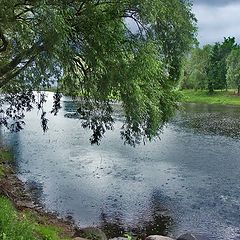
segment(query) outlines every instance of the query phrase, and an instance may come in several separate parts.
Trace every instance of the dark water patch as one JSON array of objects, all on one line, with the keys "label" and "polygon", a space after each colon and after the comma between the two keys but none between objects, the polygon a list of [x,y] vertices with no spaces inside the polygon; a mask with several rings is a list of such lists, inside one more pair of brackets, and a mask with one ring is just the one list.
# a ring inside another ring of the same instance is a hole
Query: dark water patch
[{"label": "dark water patch", "polygon": [[240,107],[215,105],[211,105],[187,104],[183,104],[182,111],[178,113],[172,121],[173,124],[181,128],[185,128],[186,130],[191,129],[196,133],[205,134],[209,134],[220,135],[234,138],[235,139],[240,139]]},{"label": "dark water patch", "polygon": [[126,234],[137,237],[139,239],[145,239],[147,236],[156,234],[157,233],[161,235],[168,235],[168,230],[172,223],[172,220],[170,216],[163,215],[159,214],[154,214],[154,215],[151,220],[147,221],[143,219],[139,223],[135,223],[132,227],[131,225],[127,226],[123,223],[119,217],[114,218],[108,217],[104,214],[102,214],[101,217],[101,223],[99,227],[105,232],[108,238],[112,238],[126,235]]}]

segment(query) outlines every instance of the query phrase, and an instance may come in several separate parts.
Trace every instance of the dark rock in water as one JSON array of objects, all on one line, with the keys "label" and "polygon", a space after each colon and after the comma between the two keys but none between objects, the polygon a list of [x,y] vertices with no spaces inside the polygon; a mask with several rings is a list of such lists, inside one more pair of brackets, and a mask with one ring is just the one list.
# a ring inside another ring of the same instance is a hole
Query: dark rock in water
[{"label": "dark rock in water", "polygon": [[187,233],[185,234],[184,234],[178,237],[177,240],[197,240],[199,239],[192,234],[188,233]]},{"label": "dark rock in water", "polygon": [[79,237],[80,236],[87,239],[103,240],[107,240],[107,237],[105,233],[101,230],[97,228],[92,227],[88,227],[88,228],[81,229],[77,231],[76,230],[75,237]]},{"label": "dark rock in water", "polygon": [[157,235],[152,235],[148,236],[145,240],[172,240],[174,239],[165,236]]}]

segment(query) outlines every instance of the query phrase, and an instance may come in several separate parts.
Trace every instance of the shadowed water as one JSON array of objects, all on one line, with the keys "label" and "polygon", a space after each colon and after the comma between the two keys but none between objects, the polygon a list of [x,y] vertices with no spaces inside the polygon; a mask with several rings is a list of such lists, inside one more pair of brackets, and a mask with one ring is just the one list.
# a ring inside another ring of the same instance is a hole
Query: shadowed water
[{"label": "shadowed water", "polygon": [[72,216],[73,220],[82,227],[89,226],[100,226],[110,236],[118,236],[130,231],[142,236],[150,234],[163,234],[173,236],[189,231],[198,235],[203,239],[240,239],[240,144],[240,108],[209,105],[198,105],[192,104],[184,105],[182,111],[177,113],[170,123],[166,126],[160,140],[133,148],[129,146],[125,146],[120,138],[119,129],[121,125],[120,119],[116,121],[115,130],[107,133],[100,146],[91,146],[89,142],[90,132],[82,129],[80,120],[66,117],[76,106],[66,97],[63,102],[63,108],[57,117],[50,116],[49,130],[46,134],[42,134],[38,113],[33,111],[27,115],[25,130],[20,133],[10,134],[2,130],[2,138],[13,147],[17,161],[17,170],[20,178],[28,183],[27,186],[48,210],[57,212],[62,216]]}]

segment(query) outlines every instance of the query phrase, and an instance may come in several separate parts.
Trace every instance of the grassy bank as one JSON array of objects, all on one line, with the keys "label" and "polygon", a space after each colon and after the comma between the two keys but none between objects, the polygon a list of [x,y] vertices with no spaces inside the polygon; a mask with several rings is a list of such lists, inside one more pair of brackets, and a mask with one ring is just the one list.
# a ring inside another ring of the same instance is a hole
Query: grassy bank
[{"label": "grassy bank", "polygon": [[0,148],[0,179],[3,178],[8,171],[8,164],[6,165],[5,163],[9,163],[11,162],[13,158],[12,154],[8,149],[4,148]]},{"label": "grassy bank", "polygon": [[182,90],[181,92],[183,95],[182,102],[196,103],[211,104],[233,105],[240,105],[240,96],[237,96],[233,90],[225,91],[216,91],[212,94],[209,94],[208,91],[204,91],[186,90]]},{"label": "grassy bank", "polygon": [[[0,148],[0,240],[62,240],[66,240],[70,239],[63,234],[64,230],[59,225],[59,223],[56,219],[56,224],[49,223],[49,219],[46,215],[39,213],[32,209],[27,209],[17,210],[15,204],[12,199],[10,200],[11,191],[6,191],[4,186],[11,184],[14,180],[10,183],[8,179],[14,179],[14,174],[10,166],[10,162],[11,162],[13,158],[11,152],[4,148]],[[10,195],[7,197],[4,195]],[[15,185],[18,183],[16,181]],[[10,186],[13,188],[14,186]],[[22,199],[23,201],[26,199]]]},{"label": "grassy bank", "polygon": [[5,197],[1,196],[0,199],[0,204],[1,208],[0,213],[0,239],[3,240],[53,240],[68,239],[66,238],[60,238],[61,233],[60,229],[54,226],[39,224],[36,220],[37,218],[30,212],[18,212],[14,207],[10,200]]}]

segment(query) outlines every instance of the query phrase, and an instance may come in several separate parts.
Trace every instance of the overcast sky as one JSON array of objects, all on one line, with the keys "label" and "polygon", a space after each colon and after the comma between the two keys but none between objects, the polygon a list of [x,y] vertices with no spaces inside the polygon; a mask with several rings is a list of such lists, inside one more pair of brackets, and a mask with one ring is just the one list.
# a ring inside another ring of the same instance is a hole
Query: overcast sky
[{"label": "overcast sky", "polygon": [[193,10],[198,20],[198,26],[199,30],[198,35],[198,39],[201,45],[217,42],[217,41],[222,42],[224,37],[234,36],[239,43],[240,41],[240,0],[193,0]]}]

